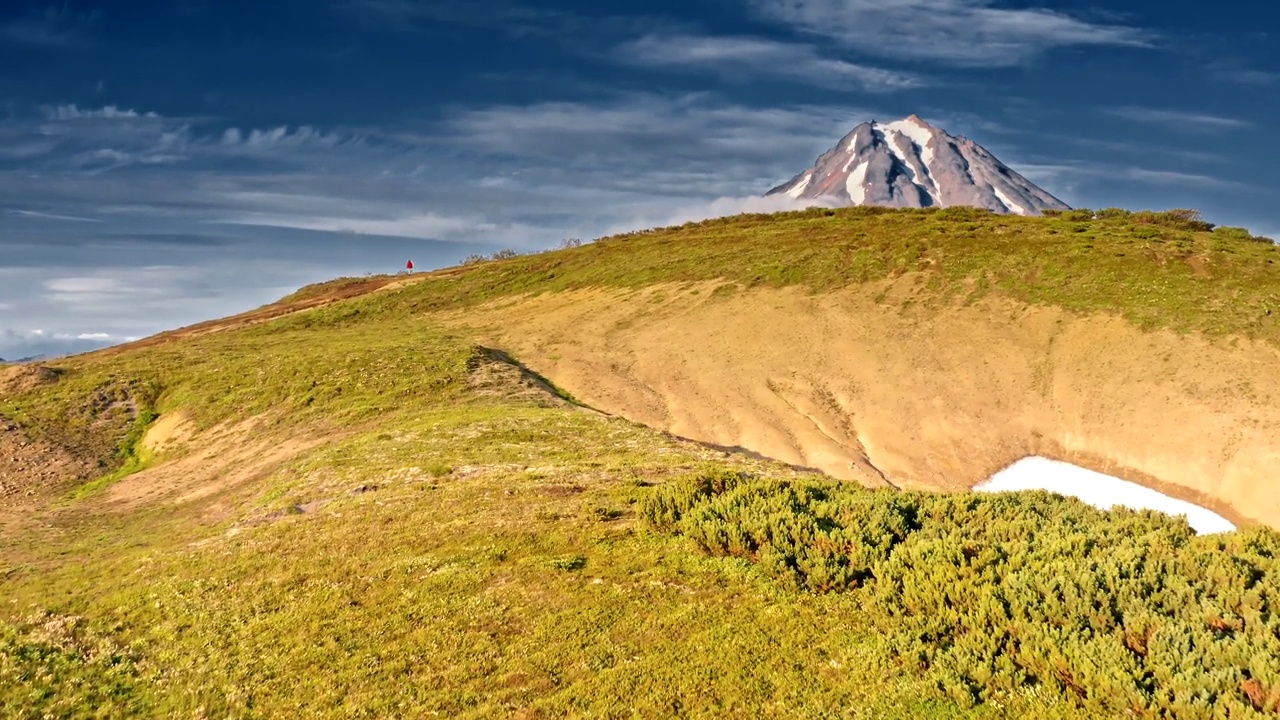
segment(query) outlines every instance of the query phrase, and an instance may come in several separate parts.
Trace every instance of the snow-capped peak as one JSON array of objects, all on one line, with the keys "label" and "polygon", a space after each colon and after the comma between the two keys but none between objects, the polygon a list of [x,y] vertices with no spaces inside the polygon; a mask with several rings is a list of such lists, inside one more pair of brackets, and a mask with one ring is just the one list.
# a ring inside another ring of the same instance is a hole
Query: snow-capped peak
[{"label": "snow-capped peak", "polygon": [[1046,209],[1068,209],[1066,205],[1004,165],[984,148],[963,137],[955,137],[914,115],[888,123],[873,121],[860,124],[811,167],[767,194],[784,194],[797,199],[819,199],[840,204],[866,204],[899,207],[925,207],[961,205],[984,207],[999,213],[1031,215]]}]

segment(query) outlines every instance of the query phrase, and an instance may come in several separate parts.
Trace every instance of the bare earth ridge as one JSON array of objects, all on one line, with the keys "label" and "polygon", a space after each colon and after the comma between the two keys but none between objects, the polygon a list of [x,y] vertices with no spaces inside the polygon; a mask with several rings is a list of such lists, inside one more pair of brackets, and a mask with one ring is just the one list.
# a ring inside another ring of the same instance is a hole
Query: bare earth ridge
[{"label": "bare earth ridge", "polygon": [[1120,318],[1081,315],[989,297],[974,303],[914,305],[918,281],[910,277],[815,297],[797,289],[715,292],[716,284],[657,287],[635,292],[582,291],[499,302],[455,314],[452,321],[474,328],[589,406],[703,442],[750,451],[867,485],[936,490],[966,490],[1023,456],[1044,455],[1136,482],[1214,509],[1237,522],[1262,522],[1280,528],[1280,490],[1270,480],[1279,459],[1273,440],[1280,431],[1280,379],[1273,371],[1280,357],[1270,345],[1139,330]]}]

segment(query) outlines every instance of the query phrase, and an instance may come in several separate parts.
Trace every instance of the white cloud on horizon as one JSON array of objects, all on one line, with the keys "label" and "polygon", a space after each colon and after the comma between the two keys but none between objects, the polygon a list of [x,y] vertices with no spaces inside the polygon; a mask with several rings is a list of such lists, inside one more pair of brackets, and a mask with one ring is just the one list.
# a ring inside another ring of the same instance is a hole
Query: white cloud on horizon
[{"label": "white cloud on horizon", "polygon": [[777,0],[749,0],[750,7],[762,18],[780,22],[807,34],[830,38],[851,48],[873,55],[907,60],[954,63],[977,67],[1002,67],[1019,65],[1051,49],[1076,46],[1113,46],[1148,47],[1153,40],[1149,32],[1122,25],[1091,22],[1044,7],[1012,8],[993,7],[993,0]]},{"label": "white cloud on horizon", "polygon": [[732,80],[747,81],[757,77],[773,77],[831,89],[848,89],[854,87],[873,92],[884,92],[921,87],[927,83],[915,74],[880,68],[824,57],[812,45],[783,42],[761,38],[694,35],[659,35],[651,34],[619,45],[613,56],[624,63],[681,72],[708,72]]},{"label": "white cloud on horizon", "polygon": [[96,332],[67,333],[51,332],[40,329],[25,331],[18,331],[10,329],[0,329],[0,358],[10,362],[30,357],[57,357],[89,351],[137,339],[131,336],[116,336],[108,333]]}]

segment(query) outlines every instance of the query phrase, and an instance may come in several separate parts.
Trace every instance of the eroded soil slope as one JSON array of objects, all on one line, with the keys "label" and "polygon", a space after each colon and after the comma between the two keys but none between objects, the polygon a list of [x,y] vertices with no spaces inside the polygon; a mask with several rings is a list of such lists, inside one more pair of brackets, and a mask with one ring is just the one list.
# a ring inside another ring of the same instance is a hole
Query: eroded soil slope
[{"label": "eroded soil slope", "polygon": [[0,415],[0,510],[46,500],[71,480],[89,476],[93,470],[92,464],[75,457],[63,449],[48,443],[33,440],[26,436],[17,425]]},{"label": "eroded soil slope", "polygon": [[[45,501],[72,480],[88,477],[97,469],[89,458],[80,457],[58,445],[32,437],[10,418],[0,415],[0,516],[5,510]],[[33,390],[57,382],[58,372],[39,363],[0,367],[0,398]]]},{"label": "eroded soil slope", "polygon": [[501,301],[455,315],[452,321],[475,329],[587,405],[703,442],[755,451],[772,458],[876,486],[948,490],[968,488],[1026,454],[1046,455],[1145,484],[1222,512],[1235,520],[1280,525],[1280,484],[1275,483],[1280,431],[1280,353],[1270,345],[1238,339],[1217,340],[1165,331],[1145,332],[1113,316],[1087,316],[990,297],[971,303],[939,300],[909,276],[821,295],[794,288],[743,290],[712,284],[671,285],[639,291],[582,291]]}]

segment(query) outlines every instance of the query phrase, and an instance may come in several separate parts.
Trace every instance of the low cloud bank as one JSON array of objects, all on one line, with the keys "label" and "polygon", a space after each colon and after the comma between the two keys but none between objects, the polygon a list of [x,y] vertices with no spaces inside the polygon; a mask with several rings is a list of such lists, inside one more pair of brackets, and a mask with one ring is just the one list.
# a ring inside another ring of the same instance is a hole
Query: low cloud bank
[{"label": "low cloud bank", "polygon": [[39,330],[24,332],[9,330],[0,330],[0,358],[7,363],[32,358],[51,358],[87,352],[134,339],[130,337],[115,336],[108,333],[88,332],[75,334],[65,333],[55,333]]}]

